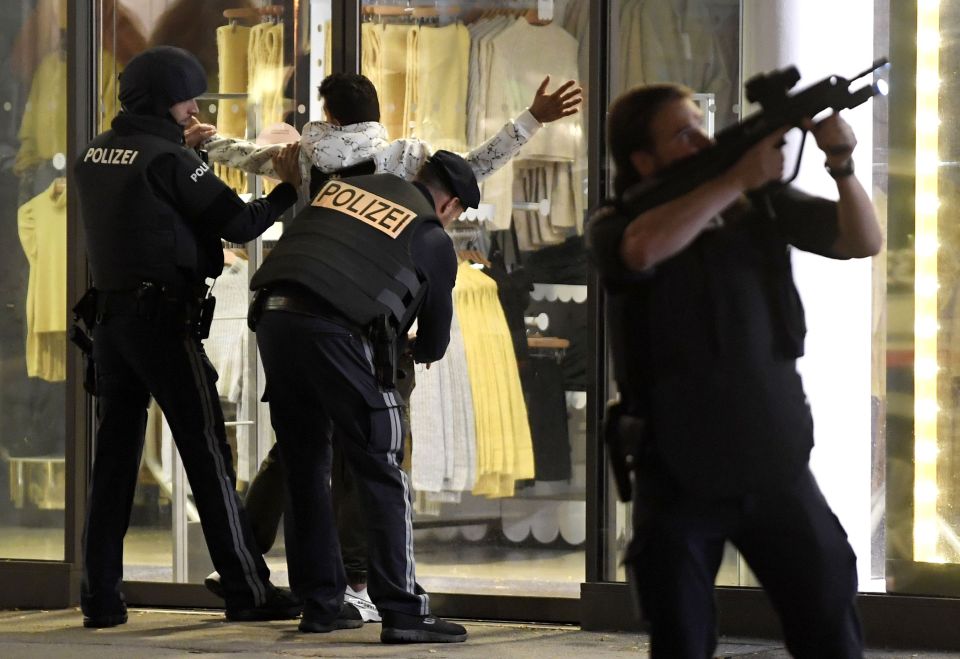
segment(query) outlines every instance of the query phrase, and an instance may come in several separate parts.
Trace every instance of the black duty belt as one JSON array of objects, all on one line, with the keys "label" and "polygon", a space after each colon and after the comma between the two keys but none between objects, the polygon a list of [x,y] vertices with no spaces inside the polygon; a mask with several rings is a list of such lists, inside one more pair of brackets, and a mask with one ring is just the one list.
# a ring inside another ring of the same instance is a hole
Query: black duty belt
[{"label": "black duty belt", "polygon": [[295,286],[283,286],[276,289],[267,291],[266,298],[263,303],[262,311],[281,311],[322,318],[359,334],[364,334],[364,329],[359,325],[346,317],[327,301],[315,294],[301,287]]},{"label": "black duty belt", "polygon": [[190,305],[195,305],[205,296],[206,285],[188,286],[171,286],[145,282],[139,288],[130,290],[98,290],[96,297],[96,312],[99,317],[126,315],[151,315],[158,310],[158,305],[163,304],[186,307]]}]

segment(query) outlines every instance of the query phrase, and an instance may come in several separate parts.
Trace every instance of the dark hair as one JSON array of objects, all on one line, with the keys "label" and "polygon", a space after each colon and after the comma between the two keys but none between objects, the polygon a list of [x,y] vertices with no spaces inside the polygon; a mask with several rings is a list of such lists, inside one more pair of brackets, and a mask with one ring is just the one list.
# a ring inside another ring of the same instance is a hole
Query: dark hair
[{"label": "dark hair", "polygon": [[446,177],[441,173],[433,162],[427,160],[420,168],[415,175],[414,180],[421,183],[432,191],[443,191],[455,197],[456,193],[452,188]]},{"label": "dark hair", "polygon": [[633,88],[623,93],[612,103],[608,111],[607,140],[615,168],[614,191],[618,197],[628,188],[641,180],[631,160],[631,154],[637,151],[650,151],[654,147],[650,130],[653,119],[665,104],[671,101],[689,98],[692,94],[691,90],[681,85],[671,84],[657,84]]},{"label": "dark hair", "polygon": [[378,122],[380,118],[380,112],[379,101],[376,89],[370,80],[363,75],[350,73],[334,73],[324,78],[319,87],[319,92],[329,113],[342,125],[347,125],[364,122]]}]

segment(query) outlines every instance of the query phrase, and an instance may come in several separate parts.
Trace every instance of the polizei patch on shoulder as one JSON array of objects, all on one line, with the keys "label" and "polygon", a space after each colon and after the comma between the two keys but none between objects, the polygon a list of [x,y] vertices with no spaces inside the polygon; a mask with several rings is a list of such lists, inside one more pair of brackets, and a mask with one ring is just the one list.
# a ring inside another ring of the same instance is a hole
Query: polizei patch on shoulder
[{"label": "polizei patch on shoulder", "polygon": [[311,203],[312,206],[330,209],[360,221],[395,239],[416,216],[415,212],[394,202],[340,180],[331,180],[323,186]]}]

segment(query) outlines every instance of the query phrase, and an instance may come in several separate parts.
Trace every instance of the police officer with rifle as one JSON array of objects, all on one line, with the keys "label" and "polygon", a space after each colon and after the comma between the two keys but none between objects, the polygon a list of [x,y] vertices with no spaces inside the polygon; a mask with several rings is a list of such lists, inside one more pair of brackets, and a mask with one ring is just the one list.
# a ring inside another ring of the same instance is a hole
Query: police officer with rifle
[{"label": "police officer with rifle", "polygon": [[[93,378],[87,384],[97,395],[97,434],[84,541],[84,575],[81,600],[85,627],[110,627],[127,622],[127,612],[121,588],[124,536],[128,526],[143,446],[149,397],[156,399],[170,425],[190,483],[213,562],[223,577],[227,620],[265,620],[297,617],[301,607],[294,597],[270,584],[268,569],[254,541],[235,487],[236,478],[215,385],[217,375],[201,347],[212,319],[214,302],[204,282],[222,272],[222,239],[243,243],[258,236],[295,202],[300,181],[296,146],[279,153],[274,160],[281,182],[267,197],[246,204],[214,174],[196,152],[183,147],[183,130],[198,110],[195,98],[206,90],[206,74],[195,56],[178,48],[159,46],[132,58],[121,76],[119,94],[122,110],[110,127],[82,151],[75,166],[93,286],[74,310],[92,334]],[[90,348],[86,331],[74,329],[77,344]]]},{"label": "police officer with rifle", "polygon": [[410,482],[401,468],[404,429],[396,383],[397,354],[415,318],[418,326],[411,350],[415,361],[428,363],[441,359],[448,345],[457,262],[451,241],[443,228],[469,207],[476,207],[481,197],[473,171],[464,159],[448,151],[437,151],[427,160],[412,183],[388,173],[327,180],[289,226],[250,284],[257,291],[250,313],[266,377],[266,392],[286,479],[285,532],[291,587],[305,601],[300,631],[323,633],[362,625],[361,613],[351,604],[344,604],[346,580],[330,498],[331,430],[353,472],[366,516],[369,552],[368,591],[382,618],[381,640],[386,643],[465,641],[466,629],[430,615],[429,598],[416,581],[412,531]]},{"label": "police officer with rifle", "polygon": [[[605,289],[614,365],[621,401],[608,412],[606,435],[620,496],[633,502],[633,538],[624,561],[650,627],[653,658],[699,658],[713,656],[716,640],[713,586],[727,540],[737,547],[763,585],[781,619],[787,648],[796,657],[861,658],[863,645],[855,601],[857,585],[856,559],[845,533],[820,492],[807,463],[813,442],[812,419],[795,362],[803,353],[805,323],[790,264],[790,246],[834,259],[870,257],[882,248],[882,236],[872,204],[854,174],[853,154],[857,138],[837,111],[815,124],[810,118],[825,110],[855,107],[879,91],[874,84],[849,92],[850,81],[834,76],[792,96],[786,94],[799,77],[789,70],[748,82],[748,94],[762,101],[763,111],[709,139],[701,130],[701,114],[686,88],[669,84],[635,88],[619,96],[609,110],[608,139],[616,170],[614,199],[595,210],[588,226],[589,248]],[[779,182],[783,174],[782,136],[794,126],[812,131],[837,188],[838,202],[811,196]]]}]

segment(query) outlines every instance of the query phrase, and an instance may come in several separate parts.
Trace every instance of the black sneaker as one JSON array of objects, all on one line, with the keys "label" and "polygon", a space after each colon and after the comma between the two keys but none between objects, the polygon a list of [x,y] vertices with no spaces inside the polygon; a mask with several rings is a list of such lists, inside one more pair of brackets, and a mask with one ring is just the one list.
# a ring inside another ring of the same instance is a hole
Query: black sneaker
[{"label": "black sneaker", "polygon": [[383,625],[380,637],[381,642],[386,643],[453,643],[466,641],[467,631],[463,626],[449,622],[431,615],[424,616],[410,615],[392,611],[388,612],[382,611]]},{"label": "black sneaker", "polygon": [[227,620],[236,622],[278,620],[294,619],[299,616],[303,607],[302,602],[287,589],[273,588],[268,594],[266,603],[260,606],[231,607],[228,603],[225,614]]},{"label": "black sneaker", "polygon": [[305,607],[303,616],[298,627],[301,632],[310,633],[326,633],[343,629],[354,629],[362,627],[364,623],[361,613],[354,605],[344,602],[336,618],[332,620],[325,619],[313,613],[309,605]]},{"label": "black sneaker", "polygon": [[83,626],[86,628],[105,628],[114,627],[126,623],[128,619],[126,611],[107,614],[83,615]]},{"label": "black sneaker", "polygon": [[222,599],[225,599],[224,592],[219,573],[215,571],[207,576],[204,580],[204,584],[207,589],[216,596]]}]

